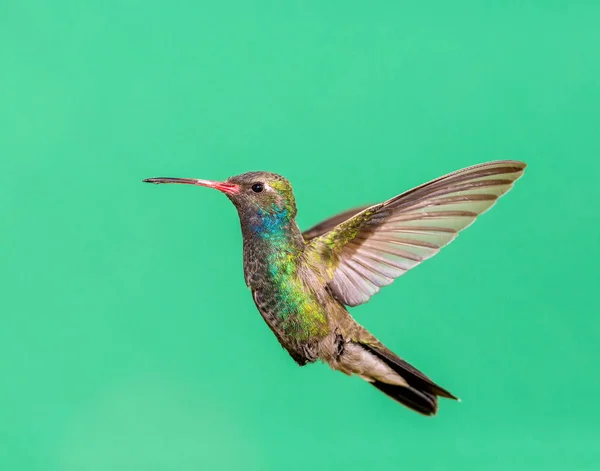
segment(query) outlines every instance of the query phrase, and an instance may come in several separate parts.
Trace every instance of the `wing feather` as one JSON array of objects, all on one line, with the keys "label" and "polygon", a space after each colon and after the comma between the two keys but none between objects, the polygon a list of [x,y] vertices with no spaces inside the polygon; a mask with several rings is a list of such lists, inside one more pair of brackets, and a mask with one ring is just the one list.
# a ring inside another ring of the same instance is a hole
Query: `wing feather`
[{"label": "wing feather", "polygon": [[345,211],[325,220],[318,224],[303,232],[303,239],[307,242],[329,231],[342,222],[371,206],[372,205],[368,205],[355,208]]},{"label": "wing feather", "polygon": [[329,260],[333,264],[329,285],[340,301],[349,306],[353,306],[364,303],[374,294],[410,269],[436,254],[443,247],[453,241],[460,231],[469,226],[481,214],[489,209],[523,174],[526,164],[515,161],[495,161],[460,170],[431,181],[377,205],[348,211],[323,222],[304,234],[310,249]]}]

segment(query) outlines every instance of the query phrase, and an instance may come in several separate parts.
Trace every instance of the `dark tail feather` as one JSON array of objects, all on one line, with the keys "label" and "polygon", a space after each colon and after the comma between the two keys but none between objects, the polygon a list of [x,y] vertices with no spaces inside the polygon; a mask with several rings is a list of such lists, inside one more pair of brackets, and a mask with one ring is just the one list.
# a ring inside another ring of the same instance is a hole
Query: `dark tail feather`
[{"label": "dark tail feather", "polygon": [[393,385],[377,381],[371,383],[378,389],[397,401],[418,412],[427,415],[434,415],[437,410],[437,396],[458,400],[458,398],[443,388],[436,384],[430,379],[411,365],[398,357],[383,345],[362,344],[363,347],[383,361],[396,372],[408,383],[409,387]]},{"label": "dark tail feather", "polygon": [[410,387],[392,385],[377,381],[370,383],[384,393],[393,399],[410,408],[415,411],[425,415],[435,415],[437,411],[437,396],[433,394]]}]

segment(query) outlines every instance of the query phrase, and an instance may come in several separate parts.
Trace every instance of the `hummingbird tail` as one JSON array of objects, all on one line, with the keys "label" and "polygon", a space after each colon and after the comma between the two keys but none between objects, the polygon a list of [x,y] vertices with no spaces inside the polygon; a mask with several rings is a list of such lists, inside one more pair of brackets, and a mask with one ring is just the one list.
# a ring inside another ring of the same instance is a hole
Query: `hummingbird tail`
[{"label": "hummingbird tail", "polygon": [[387,395],[406,406],[416,411],[425,415],[435,415],[437,411],[437,396],[458,400],[453,394],[438,385],[417,369],[405,361],[400,358],[382,344],[378,342],[375,344],[361,344],[365,349],[387,365],[405,381],[406,385],[398,385],[392,384],[379,380],[375,380],[371,384]]},{"label": "hummingbird tail", "polygon": [[437,411],[437,396],[453,399],[458,399],[448,391],[438,385],[410,364],[401,359],[379,342],[370,337],[369,342],[354,341],[345,344],[343,353],[339,358],[337,368],[349,374],[357,374],[388,396],[415,411],[425,415],[435,415]]},{"label": "hummingbird tail", "polygon": [[415,411],[425,415],[435,415],[437,411],[437,396],[429,392],[410,387],[389,384],[378,381],[374,381],[370,383],[388,396]]}]

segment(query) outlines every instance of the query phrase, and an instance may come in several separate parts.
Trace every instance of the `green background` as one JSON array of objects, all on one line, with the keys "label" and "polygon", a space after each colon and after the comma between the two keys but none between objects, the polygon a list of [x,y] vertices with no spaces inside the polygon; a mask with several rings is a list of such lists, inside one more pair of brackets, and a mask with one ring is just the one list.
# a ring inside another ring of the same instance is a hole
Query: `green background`
[{"label": "green background", "polygon": [[[0,469],[7,470],[457,470],[600,470],[599,380],[600,144],[600,3],[596,1],[317,2],[79,1],[3,1],[0,7],[0,190],[1,200]],[[462,404],[443,400],[437,418],[425,418],[404,409],[368,385],[317,364],[299,369],[281,348],[260,317],[243,282],[240,231],[234,209],[222,195],[203,188],[143,185],[140,179],[158,175],[220,179],[249,170],[268,170],[283,174],[295,184],[301,228],[354,205],[382,200],[437,176],[475,163],[504,158],[525,160],[530,166],[512,192],[440,255],[398,280],[352,314],[394,350],[462,398]]]}]

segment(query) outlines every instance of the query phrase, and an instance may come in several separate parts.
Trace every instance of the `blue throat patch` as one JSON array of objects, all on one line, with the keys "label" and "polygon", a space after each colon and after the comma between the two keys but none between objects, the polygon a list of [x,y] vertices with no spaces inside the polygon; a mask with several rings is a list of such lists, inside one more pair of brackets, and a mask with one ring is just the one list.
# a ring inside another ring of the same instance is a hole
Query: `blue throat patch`
[{"label": "blue throat patch", "polygon": [[253,231],[262,238],[268,239],[271,238],[276,238],[284,234],[285,227],[289,222],[289,211],[285,208],[283,209],[272,207],[272,211],[259,210],[258,213],[260,217],[260,224],[251,226]]}]

